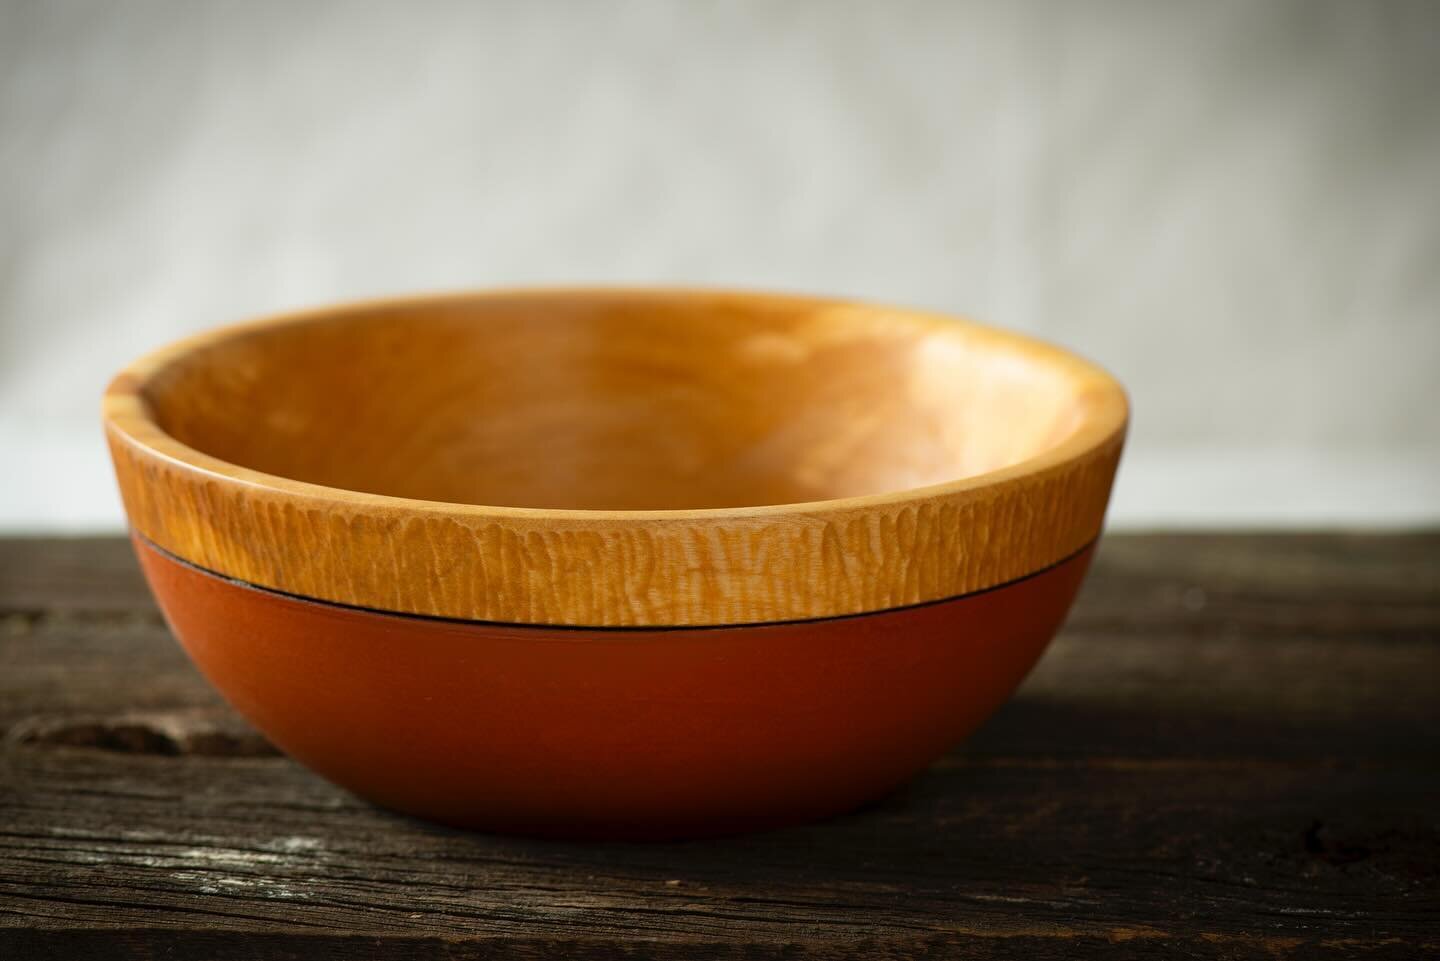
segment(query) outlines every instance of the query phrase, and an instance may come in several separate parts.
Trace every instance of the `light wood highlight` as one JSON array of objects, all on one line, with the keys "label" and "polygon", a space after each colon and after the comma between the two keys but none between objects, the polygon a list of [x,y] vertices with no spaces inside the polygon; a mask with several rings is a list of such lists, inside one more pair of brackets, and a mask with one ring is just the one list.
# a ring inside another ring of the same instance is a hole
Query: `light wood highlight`
[{"label": "light wood highlight", "polygon": [[735,624],[859,613],[956,596],[1022,577],[1072,554],[1098,535],[1128,417],[1123,391],[1108,374],[1062,351],[1026,338],[923,312],[811,298],[719,292],[584,290],[477,294],[378,302],[284,316],[202,335],[151,355],[119,374],[106,393],[103,414],[122,492],[133,527],[169,552],[218,573],[304,596],[385,610],[516,623],[625,626]]}]

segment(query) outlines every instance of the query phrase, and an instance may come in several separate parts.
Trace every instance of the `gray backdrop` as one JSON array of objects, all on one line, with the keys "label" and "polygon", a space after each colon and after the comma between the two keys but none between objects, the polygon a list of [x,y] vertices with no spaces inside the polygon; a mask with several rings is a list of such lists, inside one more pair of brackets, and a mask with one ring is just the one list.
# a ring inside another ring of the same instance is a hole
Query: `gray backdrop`
[{"label": "gray backdrop", "polygon": [[333,299],[421,289],[556,282],[680,282],[840,293],[959,311],[1066,343],[1115,370],[1132,390],[1137,416],[1112,518],[1126,524],[1393,523],[1440,518],[1440,3],[1354,2],[736,2],[326,3],[0,2],[0,451],[0,528],[115,528],[121,521],[95,418],[98,394],[111,371],[140,352],[187,332],[252,314]]}]

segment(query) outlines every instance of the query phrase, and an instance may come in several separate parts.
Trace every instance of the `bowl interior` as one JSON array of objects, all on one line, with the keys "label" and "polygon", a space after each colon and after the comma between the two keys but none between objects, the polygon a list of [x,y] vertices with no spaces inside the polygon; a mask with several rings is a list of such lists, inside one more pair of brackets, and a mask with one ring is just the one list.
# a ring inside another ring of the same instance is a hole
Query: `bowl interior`
[{"label": "bowl interior", "polygon": [[267,473],[337,488],[435,501],[549,509],[656,510],[775,505],[883,493],[968,477],[1017,463],[1061,442],[1082,423],[1089,400],[1060,354],[980,328],[882,307],[715,295],[557,295],[462,299],[360,307],[236,331],[179,354],[145,382],[142,395],[158,425],[178,440],[213,457]]}]

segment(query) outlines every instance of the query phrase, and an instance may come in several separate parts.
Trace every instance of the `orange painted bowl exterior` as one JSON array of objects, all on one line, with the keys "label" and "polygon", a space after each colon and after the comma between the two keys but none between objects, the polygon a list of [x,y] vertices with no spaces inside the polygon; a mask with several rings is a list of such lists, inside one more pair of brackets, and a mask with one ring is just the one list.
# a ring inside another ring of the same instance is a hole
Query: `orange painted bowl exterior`
[{"label": "orange painted bowl exterior", "polygon": [[211,574],[135,538],[143,569],[172,629],[196,664],[234,707],[284,750],[318,773],[379,805],[440,822],[495,831],[566,837],[666,838],[705,836],[779,826],[845,812],[895,789],[976,728],[1009,696],[1044,650],[1066,615],[1090,559],[1090,547],[1028,577],[968,596],[881,612],[809,621],[709,628],[597,629],[505,625],[382,613],[294,597]]}]

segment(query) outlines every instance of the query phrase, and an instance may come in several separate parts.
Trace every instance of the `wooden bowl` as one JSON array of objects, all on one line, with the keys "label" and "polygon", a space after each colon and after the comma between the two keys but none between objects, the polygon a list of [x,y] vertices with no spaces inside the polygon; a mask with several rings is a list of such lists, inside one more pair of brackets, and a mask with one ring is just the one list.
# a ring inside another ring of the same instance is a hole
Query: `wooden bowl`
[{"label": "wooden bowl", "polygon": [[1022,337],[916,311],[799,297],[688,291],[555,291],[463,295],[361,304],[275,318],[199,336],[142,359],[115,378],[103,400],[106,431],[142,565],[176,635],[213,684],[279,746],[327,777],[383,805],[454,824],[540,834],[649,837],[691,836],[787,823],[846,810],[893,789],[978,725],[1014,690],[1065,617],[1100,529],[1127,422],[1125,394],[1110,376],[1065,352]]}]

